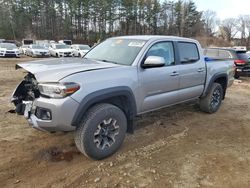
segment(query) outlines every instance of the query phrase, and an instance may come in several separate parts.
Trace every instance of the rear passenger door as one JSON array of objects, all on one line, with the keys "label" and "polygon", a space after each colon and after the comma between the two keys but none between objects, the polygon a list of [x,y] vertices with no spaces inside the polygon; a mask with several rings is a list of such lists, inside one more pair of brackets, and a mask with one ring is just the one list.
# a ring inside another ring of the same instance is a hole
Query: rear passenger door
[{"label": "rear passenger door", "polygon": [[197,44],[192,42],[177,42],[177,47],[179,55],[180,66],[179,67],[180,82],[179,87],[179,101],[183,101],[198,97],[202,94],[204,87],[205,80],[206,74],[206,66],[204,61],[205,60],[200,58],[203,57],[199,52]]}]

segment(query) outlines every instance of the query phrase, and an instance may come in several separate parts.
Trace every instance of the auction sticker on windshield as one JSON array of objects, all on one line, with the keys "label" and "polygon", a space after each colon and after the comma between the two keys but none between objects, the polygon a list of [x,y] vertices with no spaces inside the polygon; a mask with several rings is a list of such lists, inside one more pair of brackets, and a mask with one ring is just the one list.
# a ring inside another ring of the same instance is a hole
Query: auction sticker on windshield
[{"label": "auction sticker on windshield", "polygon": [[129,43],[128,46],[133,47],[142,47],[145,43],[145,41],[133,41]]}]

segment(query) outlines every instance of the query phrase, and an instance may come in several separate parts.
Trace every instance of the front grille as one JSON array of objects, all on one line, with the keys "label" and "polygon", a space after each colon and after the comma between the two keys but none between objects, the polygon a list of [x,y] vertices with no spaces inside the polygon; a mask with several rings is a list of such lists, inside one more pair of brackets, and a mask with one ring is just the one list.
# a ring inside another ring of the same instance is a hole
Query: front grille
[{"label": "front grille", "polygon": [[5,57],[16,57],[16,54],[7,54],[6,52]]},{"label": "front grille", "polygon": [[15,54],[15,52],[13,51],[6,51],[6,53],[11,54]]}]

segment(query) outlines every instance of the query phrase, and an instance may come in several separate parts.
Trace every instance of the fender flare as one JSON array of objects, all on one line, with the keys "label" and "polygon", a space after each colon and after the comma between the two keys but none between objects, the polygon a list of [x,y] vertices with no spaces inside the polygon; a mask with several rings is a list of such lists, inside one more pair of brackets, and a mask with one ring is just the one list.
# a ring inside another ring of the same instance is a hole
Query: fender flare
[{"label": "fender flare", "polygon": [[136,115],[137,111],[135,98],[133,93],[131,89],[129,87],[125,86],[117,86],[119,87],[114,87],[101,90],[88,94],[87,96],[82,99],[76,112],[71,123],[72,126],[78,126],[81,122],[86,112],[90,107],[99,102],[101,102],[107,99],[111,99],[114,97],[125,97],[128,101],[128,103],[129,113],[127,114],[126,115],[128,119],[128,123],[132,125],[128,125],[128,132],[133,132],[133,124],[133,120]]},{"label": "fender flare", "polygon": [[215,81],[216,80],[219,78],[226,78],[226,83],[225,90],[226,90],[228,82],[228,75],[225,73],[215,73],[217,74],[213,75],[209,82],[208,86],[205,89],[201,97],[201,98],[206,97],[208,93],[211,89],[213,84]]}]

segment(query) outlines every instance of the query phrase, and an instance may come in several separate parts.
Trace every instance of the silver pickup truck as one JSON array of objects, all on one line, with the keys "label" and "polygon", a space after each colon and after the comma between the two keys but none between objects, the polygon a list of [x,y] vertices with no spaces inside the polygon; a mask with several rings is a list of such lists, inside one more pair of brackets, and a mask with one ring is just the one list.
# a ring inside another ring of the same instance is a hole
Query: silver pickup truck
[{"label": "silver pickup truck", "polygon": [[123,142],[126,132],[133,132],[134,116],[184,102],[198,99],[202,112],[213,113],[218,110],[229,86],[233,83],[233,76],[234,72],[233,61],[206,62],[199,43],[195,40],[185,38],[165,36],[125,36],[112,38],[106,40],[92,49],[81,59],[69,58],[44,60],[19,64],[16,68],[23,68],[28,72],[24,79],[17,87],[12,96],[11,100],[16,107],[16,112],[25,116],[31,126],[37,129],[50,132],[59,131],[75,131],[75,142],[78,149],[87,156],[94,159],[101,159],[111,155],[117,151]]}]

